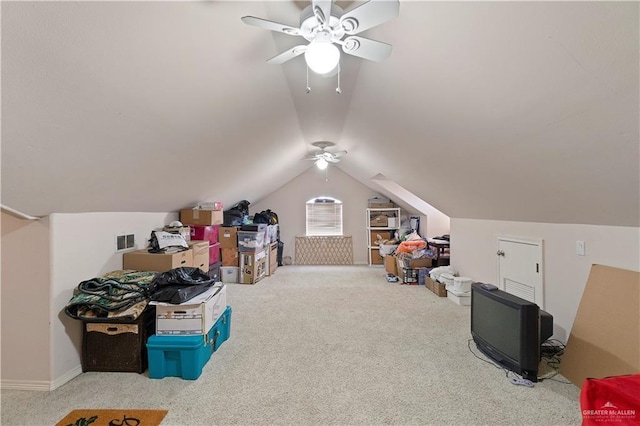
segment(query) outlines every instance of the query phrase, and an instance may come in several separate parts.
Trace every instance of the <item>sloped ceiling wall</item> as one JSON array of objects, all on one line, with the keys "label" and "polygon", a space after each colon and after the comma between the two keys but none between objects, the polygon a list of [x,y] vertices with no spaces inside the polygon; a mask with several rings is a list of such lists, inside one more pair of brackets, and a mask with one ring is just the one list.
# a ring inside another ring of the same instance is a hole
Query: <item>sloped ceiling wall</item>
[{"label": "sloped ceiling wall", "polygon": [[[312,165],[302,159],[316,140],[330,140],[350,152],[337,166],[373,189],[370,178],[381,173],[451,217],[634,226],[640,226],[639,107],[639,10],[637,2],[400,2],[400,17],[362,34],[394,45],[392,56],[380,64],[343,56],[340,82],[343,94],[335,94],[337,79],[310,75],[311,94],[304,93],[307,83],[302,57],[280,66],[266,65],[265,60],[303,40],[244,25],[239,19],[247,14],[295,26],[306,2],[284,1],[250,2],[202,2],[4,2],[2,6],[2,204],[34,216],[56,212],[113,211],[173,211],[202,200],[221,200],[228,205],[244,198],[256,202]],[[360,2],[337,2],[347,10]]]}]

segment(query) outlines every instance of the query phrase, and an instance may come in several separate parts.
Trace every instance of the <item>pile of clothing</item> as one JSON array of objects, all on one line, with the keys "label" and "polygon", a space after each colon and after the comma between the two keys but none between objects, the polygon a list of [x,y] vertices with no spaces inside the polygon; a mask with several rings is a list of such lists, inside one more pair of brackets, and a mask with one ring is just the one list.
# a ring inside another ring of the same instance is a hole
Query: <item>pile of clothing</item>
[{"label": "pile of clothing", "polygon": [[180,267],[162,273],[147,271],[117,270],[95,278],[80,282],[75,289],[72,297],[65,307],[65,313],[72,318],[85,321],[118,322],[126,322],[135,321],[145,309],[150,301],[168,302],[174,304],[183,303],[204,292],[216,282],[198,268],[190,267]]}]

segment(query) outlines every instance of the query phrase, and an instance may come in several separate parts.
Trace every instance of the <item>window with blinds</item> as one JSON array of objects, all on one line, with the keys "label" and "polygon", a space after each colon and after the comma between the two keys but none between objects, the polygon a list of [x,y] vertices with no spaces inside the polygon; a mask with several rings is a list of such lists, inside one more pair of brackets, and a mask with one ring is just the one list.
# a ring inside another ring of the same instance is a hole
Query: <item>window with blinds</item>
[{"label": "window with blinds", "polygon": [[306,236],[339,236],[343,235],[342,213],[342,201],[329,197],[322,197],[309,200],[306,204]]}]

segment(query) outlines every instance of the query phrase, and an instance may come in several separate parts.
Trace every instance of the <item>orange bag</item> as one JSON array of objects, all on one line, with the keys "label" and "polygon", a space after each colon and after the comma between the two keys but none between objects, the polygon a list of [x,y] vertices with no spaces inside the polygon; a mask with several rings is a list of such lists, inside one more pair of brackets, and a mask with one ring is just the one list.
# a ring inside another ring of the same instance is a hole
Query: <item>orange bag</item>
[{"label": "orange bag", "polygon": [[396,250],[396,253],[411,253],[416,250],[421,250],[427,247],[426,241],[422,240],[413,240],[411,241],[405,241],[401,242]]}]

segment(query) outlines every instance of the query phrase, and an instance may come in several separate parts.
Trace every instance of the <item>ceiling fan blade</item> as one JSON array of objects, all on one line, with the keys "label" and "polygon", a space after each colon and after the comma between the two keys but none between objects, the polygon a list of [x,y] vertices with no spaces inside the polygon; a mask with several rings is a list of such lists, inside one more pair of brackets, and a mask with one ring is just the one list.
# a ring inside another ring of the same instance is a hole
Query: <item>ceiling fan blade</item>
[{"label": "ceiling fan blade", "polygon": [[347,152],[346,150],[342,150],[344,151],[340,151],[333,153],[332,154],[334,158],[338,158],[343,156],[348,153]]},{"label": "ceiling fan blade", "polygon": [[328,158],[326,158],[326,161],[333,163],[336,163],[340,161],[339,159],[332,157]]},{"label": "ceiling fan blade", "polygon": [[358,36],[351,36],[344,39],[342,43],[342,49],[345,53],[368,60],[379,62],[387,58],[391,54],[392,46],[388,44]]},{"label": "ceiling fan blade", "polygon": [[312,0],[313,13],[321,24],[324,29],[328,26],[331,13],[331,8],[332,0]]},{"label": "ceiling fan blade", "polygon": [[267,63],[272,64],[278,65],[283,63],[298,56],[306,51],[307,47],[306,45],[298,45],[267,60]]},{"label": "ceiling fan blade", "polygon": [[384,23],[397,17],[399,13],[399,0],[371,0],[352,10],[347,12],[340,18],[340,22],[347,35],[354,35],[373,27]]},{"label": "ceiling fan blade", "polygon": [[283,33],[290,35],[298,36],[302,36],[302,31],[298,28],[297,28],[267,20],[251,16],[246,16],[241,18],[244,23],[250,25],[265,29]]}]

